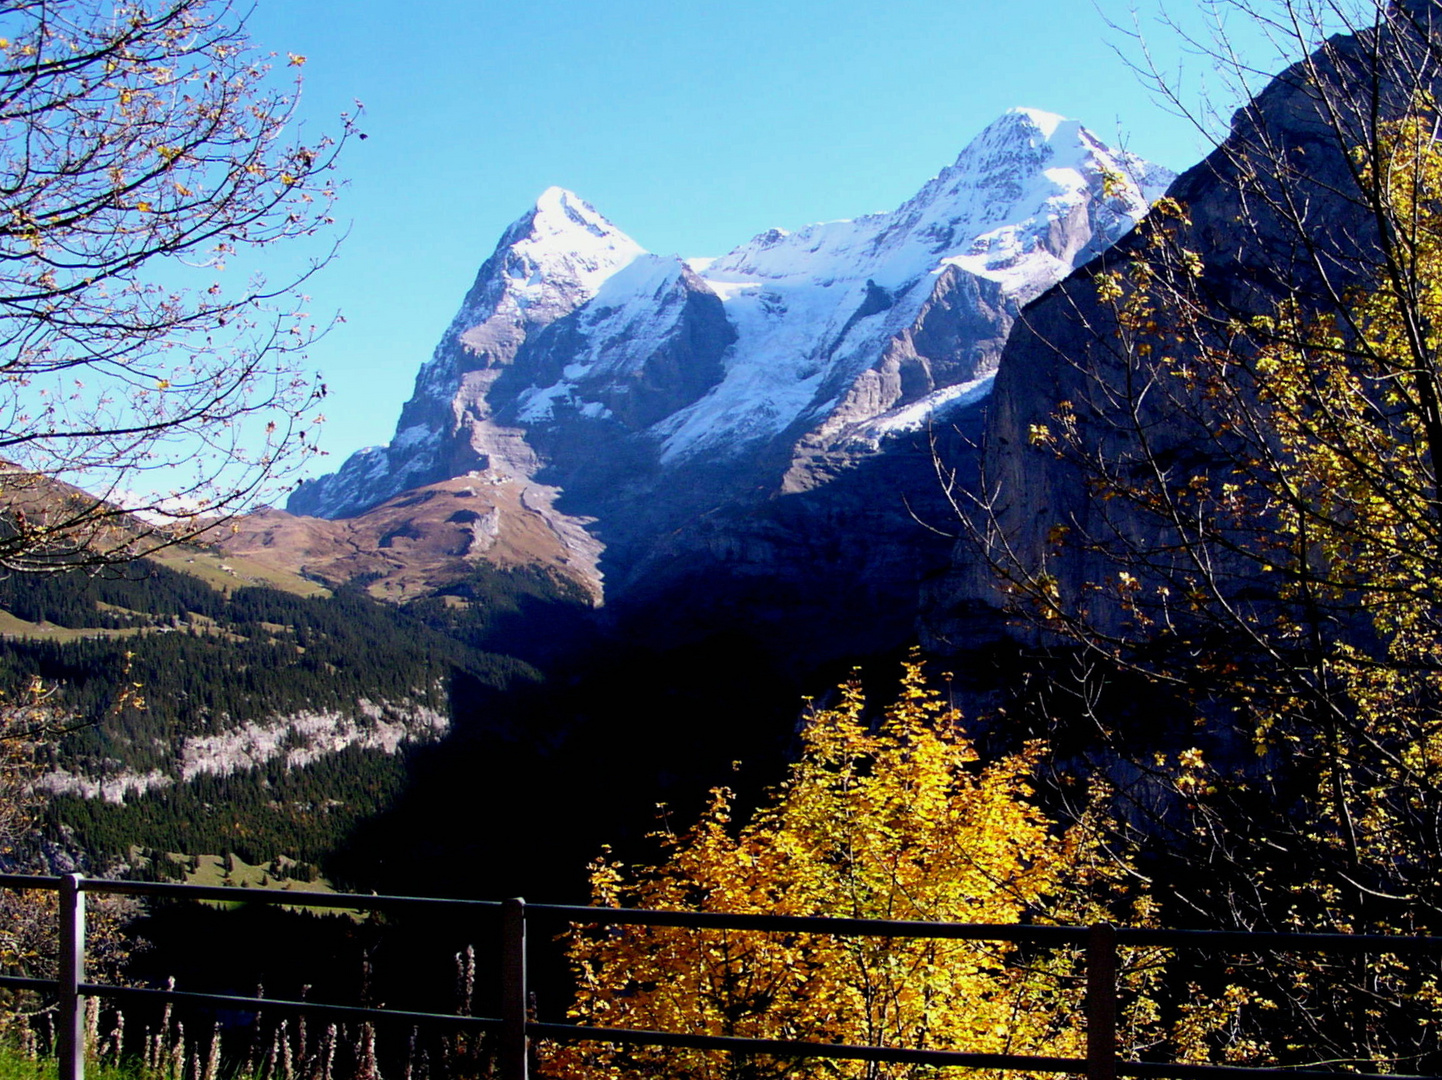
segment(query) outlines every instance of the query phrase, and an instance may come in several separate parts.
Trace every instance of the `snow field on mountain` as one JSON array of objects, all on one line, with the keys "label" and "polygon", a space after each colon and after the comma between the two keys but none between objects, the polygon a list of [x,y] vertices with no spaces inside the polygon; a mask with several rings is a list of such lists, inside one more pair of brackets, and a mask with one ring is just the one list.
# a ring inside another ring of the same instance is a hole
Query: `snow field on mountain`
[{"label": "snow field on mountain", "polygon": [[949,410],[976,403],[990,395],[996,376],[995,370],[980,377],[950,386],[943,387],[916,401],[892,410],[857,428],[852,434],[852,438],[877,446],[885,439],[896,435],[924,430],[930,422]]},{"label": "snow field on mountain", "polygon": [[684,295],[678,286],[686,268],[680,260],[646,253],[639,255],[609,274],[580,314],[586,342],[562,371],[562,381],[543,387],[531,387],[520,396],[518,416],[523,422],[536,423],[551,419],[558,404],[572,405],[588,418],[599,419],[610,415],[601,402],[587,402],[575,397],[581,379],[627,375],[641,366],[667,340],[681,311]]},{"label": "snow field on mountain", "polygon": [[[1093,202],[1105,172],[1115,176],[1122,206],[1105,222],[1114,242],[1162,191],[1137,175],[1139,162],[1113,154],[1077,123],[1053,114],[1023,109],[1007,113],[978,136],[956,161],[895,212],[808,226],[792,234],[775,228],[721,258],[693,260],[691,264],[721,298],[738,335],[724,379],[708,396],[657,425],[664,463],[674,463],[696,453],[724,450],[779,432],[804,415],[819,420],[836,402],[816,399],[820,387],[846,383],[877,361],[888,340],[910,327],[932,293],[928,280],[953,264],[977,276],[996,280],[1019,307],[1069,272],[1073,266],[1044,247],[1051,225]],[[870,282],[890,293],[891,307],[849,323],[866,298]],[[930,395],[937,405],[956,405],[974,394]]]}]

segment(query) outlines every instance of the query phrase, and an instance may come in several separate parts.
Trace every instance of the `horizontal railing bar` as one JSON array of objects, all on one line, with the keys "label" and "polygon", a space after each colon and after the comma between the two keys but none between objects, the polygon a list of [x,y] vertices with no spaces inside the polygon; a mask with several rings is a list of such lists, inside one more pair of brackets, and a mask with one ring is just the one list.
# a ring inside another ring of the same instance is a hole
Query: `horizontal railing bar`
[{"label": "horizontal railing bar", "polygon": [[1043,942],[1048,941],[1083,942],[1088,932],[1087,927],[1059,926],[949,923],[820,916],[795,916],[594,907],[569,905],[526,904],[527,917],[540,914],[574,922],[663,926],[689,928],[794,932],[856,936]]},{"label": "horizontal railing bar", "polygon": [[[891,1048],[661,1032],[652,1030],[601,1028],[542,1023],[527,1023],[528,1035],[564,1041],[603,1041],[771,1054],[775,1056],[808,1056],[899,1063],[1019,1069],[1040,1072],[1072,1072],[1084,1070],[1086,1062],[1080,1059]],[[500,1027],[500,1019],[219,994],[83,983],[79,988],[83,994],[133,1000],[179,1002],[232,1008],[244,1012],[276,1011],[495,1030]],[[1122,1061],[1117,1066],[1119,1076],[1179,1080],[1217,1080],[1221,1078],[1286,1077],[1290,1080],[1335,1080],[1336,1071],[1291,1068]],[[0,975],[0,986],[37,990],[54,990],[57,981]],[[1413,1074],[1365,1074],[1368,1080],[1436,1080],[1430,1076]]]},{"label": "horizontal railing bar", "polygon": [[0,874],[0,887],[4,887],[16,889],[33,889],[59,891],[61,880],[60,876],[39,876],[8,874]]},{"label": "horizontal railing bar", "polygon": [[57,991],[60,985],[59,980],[0,975],[0,987],[7,987],[17,989],[41,991]]},{"label": "horizontal railing bar", "polygon": [[1231,1078],[1266,1077],[1272,1080],[1336,1080],[1340,1077],[1355,1077],[1359,1080],[1437,1080],[1436,1075],[1386,1074],[1345,1072],[1280,1066],[1260,1067],[1221,1065],[1145,1063],[1118,1061],[1117,1070],[1119,1076],[1168,1078],[1168,1080],[1227,1080]]},{"label": "horizontal railing bar", "polygon": [[[795,916],[592,907],[577,905],[527,904],[526,914],[576,922],[872,936],[1044,943],[1054,941],[1081,943],[1088,932],[1087,927],[1065,926],[946,923],[819,916]],[[88,892],[236,903],[265,903],[307,907],[388,910],[411,908],[500,911],[501,903],[496,901],[349,893],[327,893],[85,878],[81,887]],[[1442,952],[1442,937],[1260,931],[1117,928],[1118,944],[1135,947],[1186,947],[1251,951],[1319,950],[1332,951]],[[20,889],[59,889],[60,877],[0,874],[0,887]]]},{"label": "horizontal railing bar", "polygon": [[[839,935],[1008,941],[1015,942],[1085,942],[1088,927],[1069,926],[944,923],[817,916],[813,917],[592,907],[575,905],[527,904],[527,917],[539,914],[577,922],[741,930],[808,932]],[[1136,947],[1233,946],[1243,950],[1321,949],[1340,951],[1442,951],[1442,937],[1432,937],[1323,933],[1117,928],[1118,944]]]},{"label": "horizontal railing bar", "polygon": [[240,1011],[256,1013],[273,1011],[314,1015],[329,1015],[360,1019],[370,1019],[432,1024],[444,1024],[462,1028],[498,1029],[501,1021],[495,1018],[466,1016],[299,1001],[150,988],[123,987],[106,984],[82,983],[79,988],[82,994],[127,1000],[187,1003],[231,1008]]},{"label": "horizontal railing bar", "polygon": [[[1003,1068],[1039,1072],[1085,1072],[1086,1060],[1040,1056],[908,1049],[724,1036],[693,1035],[636,1029],[601,1028],[543,1023],[528,1023],[527,1035],[563,1041],[600,1041],[769,1054],[773,1056],[822,1057],[896,1063],[981,1068]],[[1214,1078],[1285,1077],[1289,1080],[1335,1080],[1340,1074],[1334,1071],[1272,1067],[1124,1062],[1116,1064],[1119,1076],[1170,1078],[1174,1080],[1210,1080]],[[1428,1076],[1404,1074],[1364,1074],[1367,1080],[1437,1080]]]},{"label": "horizontal railing bar", "polygon": [[529,1036],[566,1041],[624,1042],[697,1049],[767,1054],[780,1057],[821,1057],[925,1065],[1024,1069],[1029,1071],[1074,1073],[1085,1072],[1086,1062],[1080,1059],[849,1045],[727,1036],[695,1035],[636,1029],[601,1028],[549,1023],[527,1023],[526,1029]]},{"label": "horizontal railing bar", "polygon": [[1253,931],[1117,928],[1118,945],[1206,948],[1210,951],[1287,951],[1294,950],[1350,952],[1442,952],[1442,937],[1365,934]]},{"label": "horizontal railing bar", "polygon": [[228,903],[266,903],[300,906],[373,910],[388,910],[410,908],[500,911],[501,904],[497,901],[453,899],[367,894],[295,891],[227,886],[209,886],[95,879],[83,879],[82,888],[87,892],[129,895],[168,897],[177,899],[217,901]]}]

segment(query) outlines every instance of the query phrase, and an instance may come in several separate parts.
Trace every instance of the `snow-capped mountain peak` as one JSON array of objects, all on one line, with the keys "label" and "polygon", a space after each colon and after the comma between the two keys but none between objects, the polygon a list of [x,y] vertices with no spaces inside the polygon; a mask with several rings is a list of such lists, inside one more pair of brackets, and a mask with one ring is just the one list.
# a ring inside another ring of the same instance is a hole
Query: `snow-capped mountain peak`
[{"label": "snow-capped mountain peak", "polygon": [[[292,512],[337,518],[361,510],[403,491],[459,475],[491,459],[494,448],[476,426],[490,418],[489,391],[499,374],[509,367],[530,336],[588,303],[611,277],[645,254],[644,249],[575,193],[555,185],[545,190],[530,210],[510,225],[483,266],[433,355],[418,371],[413,397],[405,404],[393,440],[385,446],[369,447],[351,456],[336,473],[302,485],[286,504]],[[513,472],[529,469],[529,456],[516,440],[508,441],[524,459]]]},{"label": "snow-capped mountain peak", "polygon": [[562,282],[593,296],[606,279],[645,250],[572,191],[552,186],[540,195],[532,212],[514,224],[501,245],[508,251],[507,274],[517,281],[518,296],[525,297],[537,286]]},{"label": "snow-capped mountain peak", "polygon": [[[796,232],[770,229],[719,259],[690,263],[722,299],[740,337],[734,352],[749,362],[728,364],[726,378],[705,399],[659,426],[663,460],[672,461],[777,434],[806,415],[821,418],[838,407],[837,391],[876,363],[889,342],[908,332],[933,297],[937,278],[951,267],[1000,287],[999,302],[1013,313],[1092,255],[1119,239],[1172,179],[1171,173],[1109,148],[1077,122],[1042,110],[1019,108],[1004,114],[973,139],[954,161],[893,212],[806,226]],[[957,368],[957,385],[990,378],[1000,347]],[[915,399],[908,396],[892,405],[910,407]]]},{"label": "snow-capped mountain peak", "polygon": [[1043,138],[1050,139],[1059,125],[1069,121],[1062,115],[1031,107],[1019,106],[1007,110],[991,127],[1012,123],[1018,118],[1028,122],[1041,133]]},{"label": "snow-capped mountain peak", "polygon": [[351,459],[336,476],[305,485],[289,503],[293,511],[329,516],[351,515],[401,491],[475,470],[527,482],[542,474],[565,488],[570,504],[615,521],[613,501],[631,499],[660,521],[666,499],[698,508],[713,488],[771,492],[820,485],[857,455],[872,454],[940,409],[960,409],[985,397],[1003,342],[1021,306],[1128,231],[1172,175],[1105,144],[1074,120],[1036,109],[1013,109],[984,128],[954,160],[894,211],[788,229],[769,228],[718,259],[652,256],[575,193],[553,186],[507,230],[418,381],[390,446]]},{"label": "snow-capped mountain peak", "polygon": [[431,360],[423,368],[417,382],[417,397],[444,394],[466,369],[504,367],[527,337],[591,300],[612,276],[646,253],[638,243],[612,224],[590,204],[572,192],[554,185],[541,194],[532,209],[512,224],[478,274],[476,281]]}]

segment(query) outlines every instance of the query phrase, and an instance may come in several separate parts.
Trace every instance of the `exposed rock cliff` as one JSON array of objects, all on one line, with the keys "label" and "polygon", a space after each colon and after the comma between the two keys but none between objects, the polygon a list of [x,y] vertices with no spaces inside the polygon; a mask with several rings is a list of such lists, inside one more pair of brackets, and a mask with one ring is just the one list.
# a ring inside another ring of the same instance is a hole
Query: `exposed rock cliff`
[{"label": "exposed rock cliff", "polygon": [[642,249],[576,196],[556,187],[545,191],[532,211],[508,228],[492,256],[482,266],[473,285],[430,360],[420,368],[412,398],[405,404],[391,444],[364,449],[347,460],[338,472],[301,486],[287,504],[292,513],[331,518],[353,516],[405,490],[498,465],[503,472],[529,474],[537,465],[521,431],[493,424],[489,390],[531,335],[591,300],[603,282],[642,254]]}]

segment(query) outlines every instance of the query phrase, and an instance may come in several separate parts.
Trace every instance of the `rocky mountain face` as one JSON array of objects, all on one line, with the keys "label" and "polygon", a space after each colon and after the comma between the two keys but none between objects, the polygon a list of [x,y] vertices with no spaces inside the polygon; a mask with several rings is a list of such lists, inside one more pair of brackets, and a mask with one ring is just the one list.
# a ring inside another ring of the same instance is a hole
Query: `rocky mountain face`
[{"label": "rocky mountain face", "polygon": [[[289,514],[358,522],[406,491],[455,480],[520,492],[514,507],[490,500],[488,528],[504,537],[516,512],[540,520],[569,553],[553,560],[613,607],[662,603],[678,614],[677,596],[715,592],[717,579],[733,583],[723,607],[752,622],[756,610],[740,598],[757,589],[775,609],[779,587],[795,612],[882,616],[904,595],[907,622],[920,581],[947,565],[951,542],[916,523],[945,524],[950,512],[933,468],[929,431],[942,432],[959,459],[976,428],[1003,346],[1021,307],[1126,233],[1173,177],[1166,171],[1106,146],[1076,121],[1020,108],[992,123],[945,169],[895,211],[786,231],[772,228],[718,259],[650,255],[572,192],[551,188],[504,235],[415,384],[390,444],[361,451],[334,473],[303,485],[288,502]],[[276,518],[248,531],[240,549],[255,553],[295,527]]]},{"label": "rocky mountain face", "polygon": [[[1325,313],[1374,271],[1375,223],[1357,194],[1350,155],[1381,124],[1413,107],[1419,91],[1435,96],[1442,87],[1429,64],[1442,28],[1442,7],[1432,0],[1393,3],[1380,26],[1354,36],[1337,36],[1311,58],[1281,73],[1234,116],[1229,137],[1214,152],[1175,181],[1168,193],[1185,215],[1177,224],[1177,243],[1198,259],[1197,304],[1224,323],[1273,313],[1284,298]],[[996,529],[1019,567],[1045,569],[1068,600],[1087,597],[1101,625],[1120,625],[1121,612],[1105,608],[1094,583],[1116,580],[1118,566],[1101,549],[1130,536],[1137,551],[1150,545],[1157,581],[1186,572],[1185,555],[1178,544],[1170,557],[1158,521],[1118,500],[1095,499],[1083,473],[1048,450],[1030,445],[1029,432],[1037,425],[1055,425],[1062,402],[1068,403],[1089,446],[1111,439],[1113,455],[1136,451],[1121,442],[1113,420],[1123,410],[1116,315],[1098,296],[1098,275],[1127,272],[1134,261],[1152,258],[1144,225],[1034,302],[1001,353],[986,425],[982,470]],[[1221,482],[1232,475],[1216,444],[1217,434],[1195,419],[1206,411],[1187,406],[1139,353],[1133,355],[1132,383],[1152,387],[1135,412],[1158,462]],[[967,612],[1002,603],[997,579],[966,542],[954,553],[953,568],[936,590],[930,642],[939,648],[965,641],[972,628]],[[1235,594],[1268,595],[1272,586],[1247,561],[1219,566]],[[1189,345],[1168,342],[1165,355],[1185,359]],[[1069,541],[1057,544],[1058,530],[1065,530]]]}]

